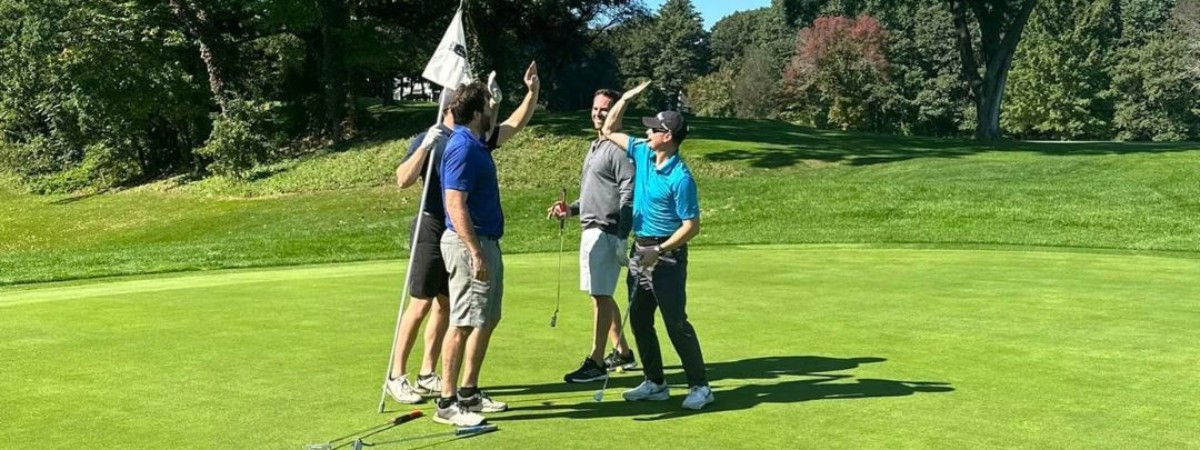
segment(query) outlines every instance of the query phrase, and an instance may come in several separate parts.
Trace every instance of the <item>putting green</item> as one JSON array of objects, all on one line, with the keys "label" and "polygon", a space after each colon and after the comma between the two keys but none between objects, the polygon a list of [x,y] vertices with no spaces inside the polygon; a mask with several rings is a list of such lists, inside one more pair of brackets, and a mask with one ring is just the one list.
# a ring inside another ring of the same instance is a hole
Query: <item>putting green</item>
[{"label": "putting green", "polygon": [[[641,380],[637,371],[614,377],[602,403],[591,402],[599,384],[565,385],[559,381],[586,354],[591,306],[578,291],[574,253],[566,256],[562,312],[556,329],[547,327],[555,296],[557,254],[508,256],[505,313],[485,366],[484,387],[514,409],[490,417],[501,431],[465,440],[431,439],[401,443],[392,448],[438,447],[539,448],[655,447],[698,448],[1176,448],[1200,445],[1200,385],[1194,382],[1200,361],[1200,303],[1195,299],[1200,260],[1113,254],[993,250],[897,249],[843,246],[700,247],[692,252],[688,309],[702,341],[717,402],[698,414],[679,411],[684,389],[676,383],[670,402],[625,404],[618,394]],[[377,424],[408,408],[388,402],[392,415],[374,413],[397,309],[402,263],[393,261],[245,271],[228,271],[0,289],[0,448],[294,448]],[[375,436],[380,441],[448,430],[427,418]],[[670,382],[682,383],[677,360],[660,325]]]}]

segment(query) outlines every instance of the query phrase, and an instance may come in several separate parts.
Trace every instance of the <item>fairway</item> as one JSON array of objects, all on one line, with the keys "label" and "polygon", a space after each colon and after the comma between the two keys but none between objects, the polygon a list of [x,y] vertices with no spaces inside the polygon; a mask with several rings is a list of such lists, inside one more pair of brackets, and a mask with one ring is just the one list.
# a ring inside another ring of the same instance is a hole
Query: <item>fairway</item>
[{"label": "fairway", "polygon": [[[483,375],[484,388],[513,406],[510,412],[488,415],[501,431],[465,440],[429,439],[382,448],[726,448],[1180,448],[1200,445],[1200,386],[1194,382],[1200,362],[1200,305],[1195,296],[1200,259],[995,248],[986,250],[831,246],[711,246],[693,249],[689,283],[689,310],[702,342],[717,402],[698,414],[681,412],[683,374],[659,324],[673,397],[665,403],[624,403],[618,394],[641,380],[637,371],[615,376],[601,404],[590,401],[599,384],[565,385],[559,380],[583,358],[590,329],[590,303],[578,291],[574,252],[565,257],[563,305],[557,328],[547,327],[555,296],[556,254],[521,254],[506,258],[505,317],[496,334]],[[0,288],[0,448],[300,448],[382,422],[407,408],[389,401],[389,416],[374,413],[397,309],[403,262],[387,261],[270,269],[221,271]],[[376,436],[379,441],[448,430],[426,418]]]}]

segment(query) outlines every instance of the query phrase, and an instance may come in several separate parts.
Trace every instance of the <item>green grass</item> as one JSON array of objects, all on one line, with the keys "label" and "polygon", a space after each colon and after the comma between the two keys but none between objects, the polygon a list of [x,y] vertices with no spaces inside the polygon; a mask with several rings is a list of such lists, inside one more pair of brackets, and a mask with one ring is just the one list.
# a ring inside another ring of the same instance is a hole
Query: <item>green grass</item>
[{"label": "green grass", "polygon": [[[1191,381],[1200,362],[1200,304],[1193,299],[1200,268],[1200,191],[1192,169],[1200,164],[1200,144],[1008,143],[994,148],[963,141],[822,132],[776,122],[696,119],[684,152],[700,186],[703,227],[692,252],[688,311],[701,337],[718,401],[703,413],[680,413],[681,388],[667,404],[625,404],[618,393],[639,381],[633,373],[613,379],[603,404],[590,401],[596,385],[567,386],[558,382],[585,351],[591,310],[583,296],[568,288],[558,329],[546,328],[555,294],[557,225],[542,218],[560,186],[575,187],[588,133],[586,118],[580,114],[543,116],[498,155],[507,221],[506,317],[493,342],[483,383],[515,410],[493,416],[503,431],[459,442],[421,441],[395,447],[584,448],[607,445],[614,435],[634,447],[727,448],[1200,448],[1200,388]],[[428,105],[373,109],[390,131],[370,140],[259,168],[249,180],[167,180],[107,194],[41,197],[21,194],[14,178],[0,172],[0,427],[1,448],[296,448],[384,421],[374,410],[398,301],[408,223],[415,208],[417,190],[397,191],[390,178],[411,134],[433,119]],[[379,436],[382,440],[446,430],[424,419]],[[576,262],[569,256],[563,285],[576,285]],[[578,242],[578,227],[567,227],[566,242]],[[679,364],[663,335],[668,365]]]},{"label": "green grass", "polygon": [[[546,327],[554,298],[555,254],[514,255],[507,258],[506,319],[498,330],[483,378],[496,397],[513,403],[513,411],[490,416],[502,431],[461,442],[421,441],[393,448],[414,448],[439,442],[443,448],[590,448],[609,435],[637,447],[716,448],[1196,448],[1200,422],[1199,389],[1192,381],[1198,363],[1200,305],[1193,300],[1200,261],[1174,258],[1025,251],[886,249],[855,246],[755,246],[696,249],[691,258],[689,309],[704,346],[717,401],[701,414],[680,412],[681,386],[669,402],[632,404],[619,401],[619,392],[639,381],[636,372],[614,378],[601,404],[590,401],[599,384],[565,385],[558,381],[585,351],[591,311],[583,295],[567,293],[557,329]],[[10,288],[0,299],[0,352],[9,363],[0,373],[0,394],[5,404],[0,441],[24,448],[299,448],[384,421],[374,412],[397,304],[400,265],[392,261],[293,268],[178,275]],[[425,419],[377,436],[382,440],[446,430]],[[673,350],[662,335],[670,382],[682,383]],[[575,283],[574,264],[568,265],[566,285]]]},{"label": "green grass", "polygon": [[[684,154],[698,177],[704,231],[694,244],[807,243],[936,244],[946,246],[1032,246],[1200,254],[1200,190],[1191,168],[1200,166],[1200,144],[1009,143],[993,149],[964,141],[814,131],[777,122],[701,118],[694,121],[694,136],[685,143]],[[418,190],[397,191],[392,175],[408,141],[382,138],[262,168],[247,182],[215,178],[190,183],[168,180],[116,193],[90,196],[34,197],[0,189],[0,285],[127,274],[386,259],[406,256],[405,238]],[[556,226],[543,220],[545,207],[563,185],[576,193],[579,165],[590,133],[583,114],[537,116],[532,127],[498,154],[507,220],[506,250],[515,253],[557,250]],[[433,119],[429,108],[406,106],[378,112],[402,136]],[[569,228],[568,240],[579,232]]]}]

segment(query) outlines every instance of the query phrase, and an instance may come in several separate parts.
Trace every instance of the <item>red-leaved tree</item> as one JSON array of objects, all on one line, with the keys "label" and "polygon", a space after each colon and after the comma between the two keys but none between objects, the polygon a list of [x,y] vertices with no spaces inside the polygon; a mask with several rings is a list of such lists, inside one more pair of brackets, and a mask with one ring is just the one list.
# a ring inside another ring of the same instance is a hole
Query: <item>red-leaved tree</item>
[{"label": "red-leaved tree", "polygon": [[882,124],[885,106],[892,93],[888,78],[888,61],[885,54],[887,34],[878,21],[868,15],[855,18],[841,17],[821,17],[799,32],[793,56],[783,73],[782,106],[787,116],[817,126],[834,126],[844,130],[853,129],[872,129]]}]

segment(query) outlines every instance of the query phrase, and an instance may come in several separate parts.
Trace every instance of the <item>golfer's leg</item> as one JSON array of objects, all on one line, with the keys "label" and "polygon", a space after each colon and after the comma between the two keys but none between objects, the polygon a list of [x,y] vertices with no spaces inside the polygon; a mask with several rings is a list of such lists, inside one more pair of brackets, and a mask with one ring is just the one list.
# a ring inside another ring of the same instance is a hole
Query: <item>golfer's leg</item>
[{"label": "golfer's leg", "polygon": [[467,342],[466,364],[462,385],[464,387],[478,387],[479,376],[489,345],[491,337],[501,318],[504,278],[504,268],[502,256],[497,241],[485,240],[480,243],[490,269],[486,292],[482,292],[483,296],[479,299],[477,315],[479,321],[474,332]]},{"label": "golfer's leg", "polygon": [[644,375],[646,379],[658,382],[663,381],[663,372],[661,351],[654,325],[654,317],[657,306],[652,295],[636,282],[634,276],[628,276],[627,281],[632,299],[629,314],[629,320],[635,339],[638,351],[641,355]]},{"label": "golfer's leg", "polygon": [[687,251],[686,247],[675,252],[677,264],[669,265],[660,264],[655,270],[654,284],[658,302],[669,337],[679,356],[690,386],[707,385],[704,360],[697,335],[686,314],[686,289]]},{"label": "golfer's leg", "polygon": [[465,344],[472,329],[469,327],[453,327],[447,331],[443,344],[442,361],[442,367],[443,379],[441,396],[444,398],[453,398],[456,394],[458,376]]},{"label": "golfer's leg", "polygon": [[421,322],[429,312],[429,304],[433,303],[428,299],[414,297],[408,300],[408,307],[404,309],[404,317],[400,319],[400,332],[396,334],[396,352],[392,356],[392,373],[387,376],[394,378],[398,378],[408,374],[408,357],[412,352],[413,343],[417,341],[417,331],[421,329]]},{"label": "golfer's leg", "polygon": [[492,334],[495,328],[495,323],[490,325],[476,329],[467,340],[465,355],[465,363],[463,375],[462,387],[478,387],[478,382],[481,368],[485,358]]},{"label": "golfer's leg", "polygon": [[431,318],[426,327],[424,341],[425,345],[420,374],[430,374],[435,371],[438,358],[441,352],[443,340],[448,328],[449,311],[448,298],[443,295],[438,295],[433,305]]},{"label": "golfer's leg", "polygon": [[610,306],[611,311],[610,316],[611,321],[608,332],[608,336],[614,349],[620,354],[624,355],[630,353],[630,347],[626,340],[622,327],[622,315],[620,308],[615,299],[611,299]]},{"label": "golfer's leg", "polygon": [[468,254],[465,246],[454,232],[447,230],[442,237],[440,249],[449,278],[448,286],[449,292],[449,328],[445,335],[442,347],[442,395],[443,399],[455,397],[465,344],[473,329],[470,322],[471,308],[471,273]]},{"label": "golfer's leg", "polygon": [[612,314],[615,303],[611,296],[601,295],[593,295],[593,336],[592,349],[589,357],[598,363],[603,367],[604,361],[604,351],[606,347],[606,339],[612,328]]}]

